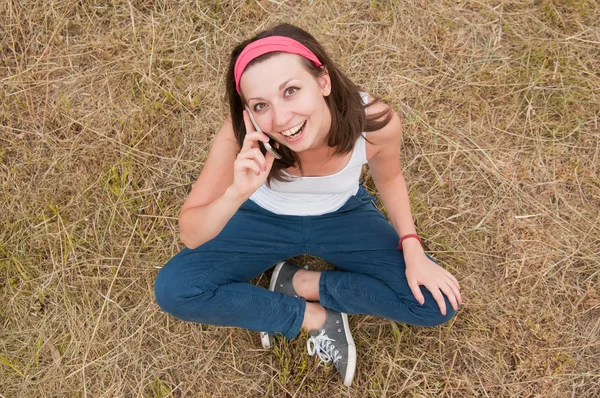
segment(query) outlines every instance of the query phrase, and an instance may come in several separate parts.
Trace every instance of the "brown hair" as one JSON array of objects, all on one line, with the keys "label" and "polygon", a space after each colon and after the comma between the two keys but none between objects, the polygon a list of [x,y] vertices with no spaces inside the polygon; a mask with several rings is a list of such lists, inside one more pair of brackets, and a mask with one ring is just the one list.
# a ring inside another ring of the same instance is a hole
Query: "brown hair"
[{"label": "brown hair", "polygon": [[[226,78],[226,87],[234,133],[238,144],[242,146],[246,131],[243,118],[244,100],[237,92],[234,74],[234,67],[237,59],[244,48],[252,42],[268,36],[283,36],[291,38],[301,43],[316,55],[324,66],[318,67],[308,60],[303,58],[305,69],[316,78],[328,72],[331,80],[331,94],[324,98],[331,114],[332,121],[327,143],[329,147],[335,148],[334,155],[346,154],[352,150],[356,141],[362,132],[375,131],[387,125],[392,115],[390,108],[368,116],[365,113],[365,108],[378,101],[378,98],[367,104],[362,101],[359,88],[346,76],[338,68],[315,38],[307,32],[290,24],[281,24],[262,32],[250,39],[244,41],[233,49]],[[298,155],[287,147],[280,145],[277,150],[282,156],[281,160],[276,159],[270,172],[267,182],[273,179],[281,181],[286,180],[281,170],[297,165],[302,173],[302,169]],[[279,53],[267,53],[249,62],[248,67],[271,57]]]}]

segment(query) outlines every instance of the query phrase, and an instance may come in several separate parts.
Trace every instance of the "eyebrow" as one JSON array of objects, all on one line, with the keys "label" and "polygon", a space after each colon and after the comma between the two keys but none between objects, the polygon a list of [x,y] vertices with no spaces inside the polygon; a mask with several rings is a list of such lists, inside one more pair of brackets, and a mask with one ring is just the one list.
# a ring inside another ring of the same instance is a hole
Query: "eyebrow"
[{"label": "eyebrow", "polygon": [[[280,91],[291,81],[298,78],[295,77],[293,77],[285,81],[279,85],[278,90]],[[264,98],[262,97],[250,97],[252,98],[248,98],[247,101],[248,102],[251,100],[264,100]]]}]

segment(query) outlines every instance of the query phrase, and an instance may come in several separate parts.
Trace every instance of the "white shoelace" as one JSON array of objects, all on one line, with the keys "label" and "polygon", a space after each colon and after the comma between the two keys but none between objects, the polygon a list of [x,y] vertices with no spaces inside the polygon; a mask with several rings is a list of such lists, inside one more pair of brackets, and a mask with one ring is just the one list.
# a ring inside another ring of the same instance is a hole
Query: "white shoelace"
[{"label": "white shoelace", "polygon": [[325,330],[321,330],[320,334],[316,336],[311,336],[307,341],[307,348],[309,355],[313,355],[316,353],[321,360],[321,361],[326,362],[332,361],[335,365],[342,357],[339,352],[332,343],[332,342],[336,341],[325,335]]}]

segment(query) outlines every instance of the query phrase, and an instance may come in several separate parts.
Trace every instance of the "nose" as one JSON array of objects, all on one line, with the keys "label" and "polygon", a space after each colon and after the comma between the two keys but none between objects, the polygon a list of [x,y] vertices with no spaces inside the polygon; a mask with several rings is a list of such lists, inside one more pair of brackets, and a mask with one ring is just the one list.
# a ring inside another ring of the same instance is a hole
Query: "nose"
[{"label": "nose", "polygon": [[284,105],[273,105],[271,111],[272,122],[275,132],[278,132],[287,127],[290,127],[289,124],[293,116],[291,111]]}]

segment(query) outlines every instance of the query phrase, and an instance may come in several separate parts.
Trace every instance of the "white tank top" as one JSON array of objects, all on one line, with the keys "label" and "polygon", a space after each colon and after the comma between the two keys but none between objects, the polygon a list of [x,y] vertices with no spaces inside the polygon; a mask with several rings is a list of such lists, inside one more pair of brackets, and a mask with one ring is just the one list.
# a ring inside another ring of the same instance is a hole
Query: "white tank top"
[{"label": "white tank top", "polygon": [[300,216],[314,216],[329,213],[337,210],[344,205],[349,198],[357,193],[359,186],[359,181],[363,165],[367,163],[366,152],[366,140],[362,134],[355,143],[350,160],[343,169],[332,175],[317,177],[299,177],[290,175],[284,172],[285,176],[292,179],[288,181],[271,181],[270,188],[264,184],[249,198],[263,208],[276,214]]}]

